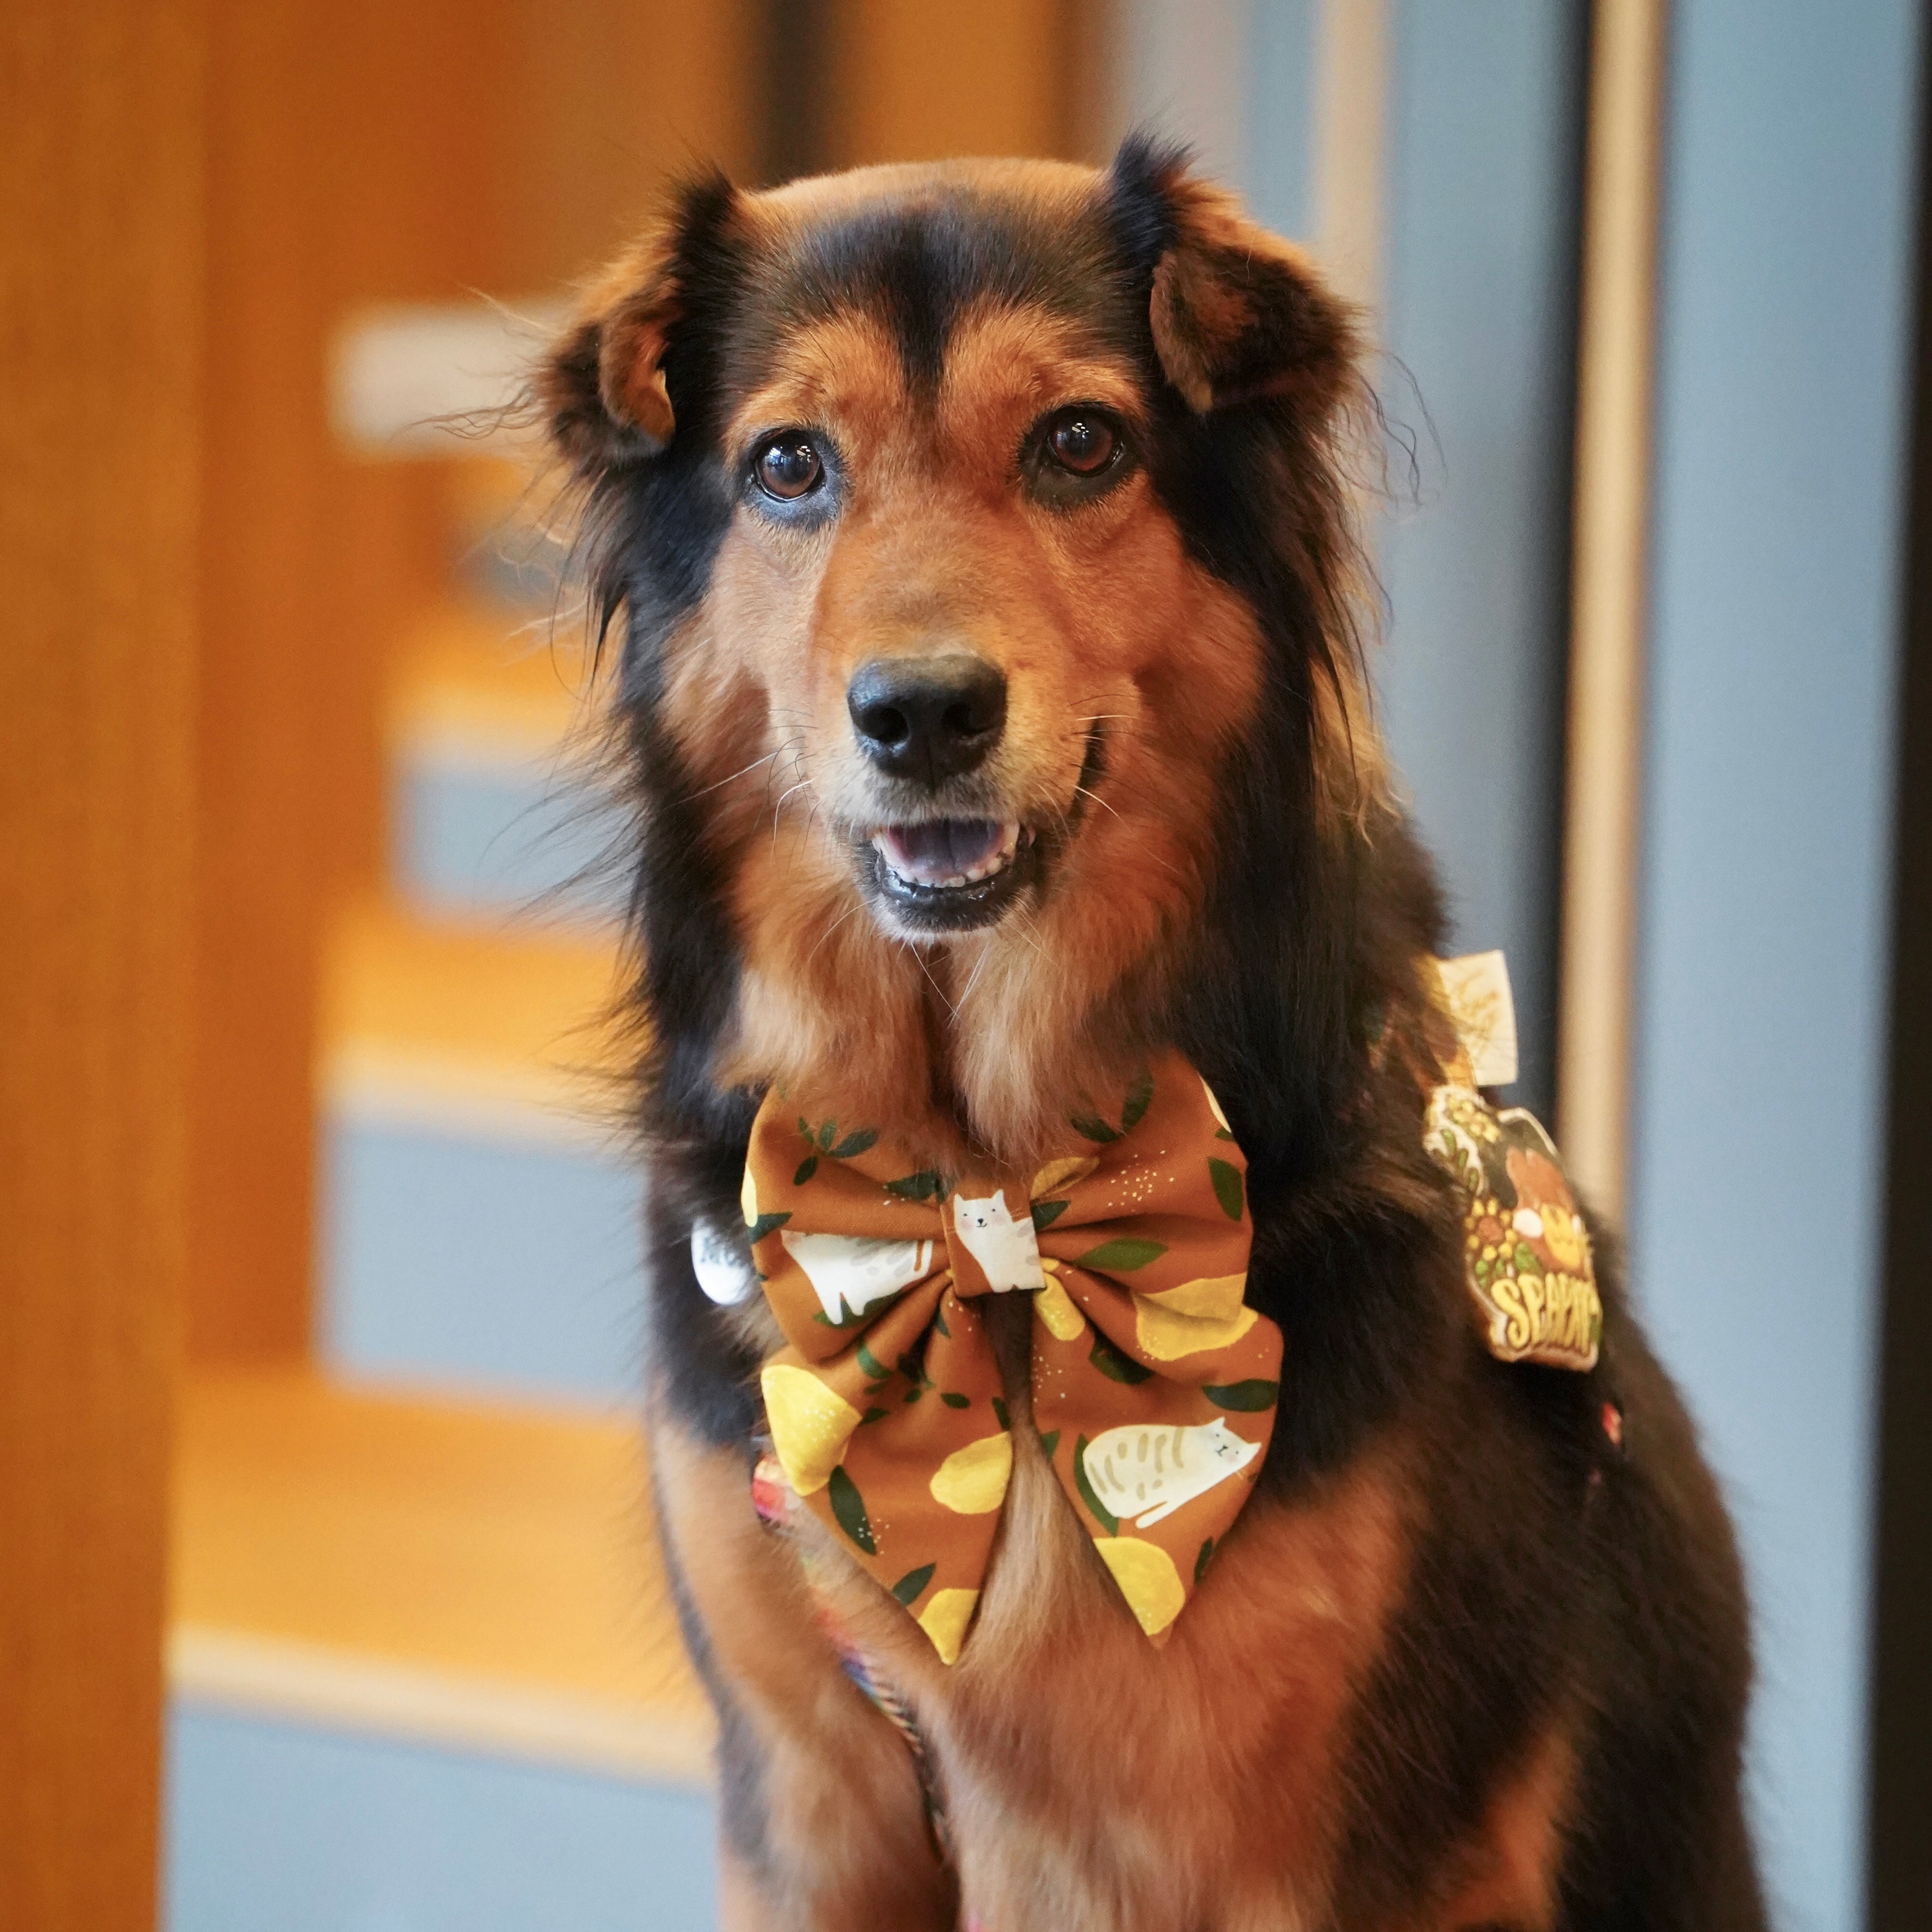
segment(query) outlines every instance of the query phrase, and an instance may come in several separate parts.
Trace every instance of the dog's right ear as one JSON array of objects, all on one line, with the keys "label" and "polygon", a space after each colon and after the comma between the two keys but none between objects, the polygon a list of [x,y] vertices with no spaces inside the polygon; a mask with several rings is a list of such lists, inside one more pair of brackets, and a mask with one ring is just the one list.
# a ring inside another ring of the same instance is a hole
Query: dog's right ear
[{"label": "dog's right ear", "polygon": [[538,376],[536,390],[551,440],[581,473],[659,454],[675,435],[677,420],[665,368],[679,325],[687,316],[690,262],[722,226],[735,200],[734,191],[721,176],[688,188],[674,218],[663,229],[615,262],[586,292],[576,318],[550,352]]},{"label": "dog's right ear", "polygon": [[655,248],[629,256],[614,266],[589,292],[579,315],[548,355],[538,377],[538,392],[551,440],[579,471],[594,471],[620,461],[656,454],[670,442],[676,424],[663,367],[673,326],[681,314],[679,281],[666,250]]}]

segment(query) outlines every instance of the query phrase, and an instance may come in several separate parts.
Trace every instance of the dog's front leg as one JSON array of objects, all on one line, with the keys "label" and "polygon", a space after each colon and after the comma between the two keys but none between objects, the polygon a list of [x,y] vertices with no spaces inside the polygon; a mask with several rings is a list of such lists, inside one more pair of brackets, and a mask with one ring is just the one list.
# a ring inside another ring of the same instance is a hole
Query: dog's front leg
[{"label": "dog's front leg", "polygon": [[743,1453],[704,1444],[658,1402],[650,1432],[660,1530],[688,1642],[718,1714],[724,1928],[731,1932],[946,1932],[956,1925],[956,1892],[934,1852],[911,1758],[901,1736],[851,1684],[820,1629],[791,1550],[760,1524],[751,1504]]}]

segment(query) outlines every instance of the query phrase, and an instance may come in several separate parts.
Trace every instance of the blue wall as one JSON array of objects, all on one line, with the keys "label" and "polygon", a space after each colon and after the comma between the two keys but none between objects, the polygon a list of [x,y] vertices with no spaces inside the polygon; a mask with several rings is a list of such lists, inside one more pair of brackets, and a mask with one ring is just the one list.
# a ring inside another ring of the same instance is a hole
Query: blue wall
[{"label": "blue wall", "polygon": [[[1584,22],[1581,0],[1390,0],[1380,338],[1389,352],[1373,374],[1399,436],[1415,444],[1418,474],[1412,480],[1402,448],[1391,447],[1393,503],[1375,532],[1390,621],[1376,670],[1382,720],[1415,815],[1448,888],[1458,948],[1507,951],[1517,999],[1524,1075],[1516,1098],[1547,1114],[1552,1096],[1576,310],[1575,284]],[[1315,0],[1257,0],[1244,184],[1257,214],[1283,232],[1306,236],[1312,225]]]},{"label": "blue wall", "polygon": [[1741,1522],[1757,1604],[1762,1678],[1753,1735],[1760,1833],[1769,1876],[1791,1932],[1839,1932],[1859,1923],[1873,1366],[1893,691],[1911,206],[1917,9],[1900,0],[1679,0],[1672,54],[1660,346],[1648,798],[1632,1226],[1634,1270],[1652,1330],[1685,1384]]},{"label": "blue wall", "polygon": [[1414,380],[1390,364],[1382,376],[1386,407],[1418,436],[1422,500],[1384,524],[1379,556],[1390,613],[1378,682],[1393,755],[1448,890],[1457,950],[1505,950],[1510,962],[1522,1052],[1522,1079],[1514,1096],[1548,1118],[1552,1093],[1557,903],[1567,640],[1582,8],[1572,0],[1408,0],[1393,5],[1384,184],[1384,340]]}]

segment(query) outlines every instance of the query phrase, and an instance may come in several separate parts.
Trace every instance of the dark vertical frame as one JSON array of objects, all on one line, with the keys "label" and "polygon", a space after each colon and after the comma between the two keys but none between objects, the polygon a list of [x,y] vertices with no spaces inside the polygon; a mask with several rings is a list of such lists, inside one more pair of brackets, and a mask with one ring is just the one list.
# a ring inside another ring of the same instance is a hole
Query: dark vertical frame
[{"label": "dark vertical frame", "polygon": [[1904,632],[1900,694],[1882,1313],[1879,1368],[1880,1441],[1871,1698],[1868,1923],[1870,1932],[1924,1932],[1932,1925],[1932,33],[1922,52],[1916,290],[1904,556]]},{"label": "dark vertical frame", "polygon": [[832,113],[831,43],[834,0],[764,0],[760,20],[763,41],[758,120],[752,131],[761,182],[769,185],[822,171],[828,166]]}]

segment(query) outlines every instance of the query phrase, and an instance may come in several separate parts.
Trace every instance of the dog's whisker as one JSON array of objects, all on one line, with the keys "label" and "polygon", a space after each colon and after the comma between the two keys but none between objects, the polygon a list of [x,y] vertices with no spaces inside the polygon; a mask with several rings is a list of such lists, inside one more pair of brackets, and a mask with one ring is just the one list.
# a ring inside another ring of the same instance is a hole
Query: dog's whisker
[{"label": "dog's whisker", "polygon": [[808,968],[817,956],[839,928],[856,913],[863,910],[863,901],[855,898],[854,904],[830,924],[807,956],[805,964]]},{"label": "dog's whisker", "polygon": [[774,751],[727,776],[686,796],[677,802],[688,803],[715,791],[756,770],[760,766],[767,764],[782,754],[780,751]]}]

